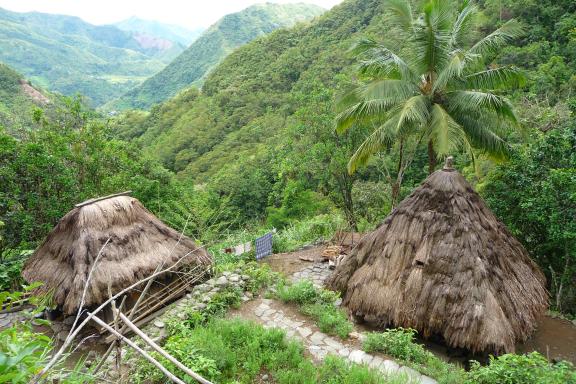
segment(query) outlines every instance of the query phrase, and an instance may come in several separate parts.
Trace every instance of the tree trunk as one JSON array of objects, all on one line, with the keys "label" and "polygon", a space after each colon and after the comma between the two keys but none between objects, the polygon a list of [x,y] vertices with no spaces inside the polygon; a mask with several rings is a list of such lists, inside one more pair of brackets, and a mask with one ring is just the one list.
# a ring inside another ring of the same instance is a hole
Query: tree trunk
[{"label": "tree trunk", "polygon": [[428,145],[428,157],[429,167],[428,171],[430,175],[431,174],[435,171],[437,163],[436,153],[435,153],[432,140],[429,140]]}]

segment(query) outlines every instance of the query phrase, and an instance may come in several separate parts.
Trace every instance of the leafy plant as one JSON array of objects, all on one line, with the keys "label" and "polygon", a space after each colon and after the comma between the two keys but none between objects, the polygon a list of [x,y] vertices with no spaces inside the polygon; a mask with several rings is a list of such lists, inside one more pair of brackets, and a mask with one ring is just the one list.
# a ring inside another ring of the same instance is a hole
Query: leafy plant
[{"label": "leafy plant", "polygon": [[522,384],[526,383],[543,384],[572,384],[576,383],[576,371],[573,365],[567,362],[551,363],[543,356],[537,352],[533,352],[525,355],[506,354],[496,358],[491,356],[489,365],[483,366],[477,362],[473,362],[466,383],[469,384]]},{"label": "leafy plant", "polygon": [[353,172],[376,152],[396,141],[415,136],[428,143],[429,174],[435,170],[436,158],[449,155],[460,149],[467,150],[473,158],[472,147],[501,158],[507,154],[508,148],[502,136],[504,127],[518,127],[518,119],[510,101],[495,91],[523,85],[524,79],[518,68],[507,66],[486,67],[500,50],[522,35],[522,28],[516,20],[509,20],[493,32],[478,41],[474,40],[478,7],[472,2],[466,2],[461,9],[454,2],[429,0],[419,4],[419,9],[413,9],[409,0],[389,0],[385,4],[390,27],[403,38],[403,50],[391,49],[385,44],[366,38],[356,44],[352,51],[360,58],[359,75],[366,81],[355,86],[342,97],[337,123],[339,132],[344,132],[355,124],[373,124],[376,128],[350,159],[349,170]]}]

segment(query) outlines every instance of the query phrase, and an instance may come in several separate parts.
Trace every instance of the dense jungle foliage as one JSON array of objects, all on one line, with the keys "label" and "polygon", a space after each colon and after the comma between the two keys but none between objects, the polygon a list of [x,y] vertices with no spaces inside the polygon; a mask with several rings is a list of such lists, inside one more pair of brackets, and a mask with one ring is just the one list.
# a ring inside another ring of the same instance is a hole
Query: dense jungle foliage
[{"label": "dense jungle foliage", "polygon": [[[119,136],[138,143],[145,152],[176,173],[181,180],[190,180],[230,199],[230,204],[243,220],[265,219],[279,227],[291,220],[312,216],[333,206],[342,212],[351,226],[366,230],[383,218],[393,205],[392,193],[395,186],[401,199],[426,177],[428,164],[426,147],[411,142],[411,161],[397,186],[399,145],[391,145],[351,175],[345,169],[349,159],[370,131],[359,128],[342,135],[334,134],[335,100],[356,78],[356,60],[348,50],[360,38],[372,38],[391,47],[398,46],[395,34],[384,32],[388,22],[380,0],[369,1],[346,1],[310,24],[275,32],[234,51],[208,76],[201,91],[191,88],[148,112],[128,112],[114,123]],[[510,145],[509,159],[496,161],[479,151],[474,152],[475,164],[466,152],[455,152],[457,165],[477,187],[490,206],[529,249],[548,277],[554,308],[574,314],[576,310],[576,254],[573,247],[573,214],[575,206],[574,112],[576,108],[576,5],[570,1],[502,1],[479,1],[481,14],[475,40],[490,33],[514,17],[520,22],[523,32],[511,45],[488,57],[490,66],[513,65],[521,69],[525,79],[521,86],[497,94],[510,98],[524,132],[505,131],[503,137]]]},{"label": "dense jungle foliage", "polygon": [[[131,188],[144,204],[175,228],[183,228],[188,220],[187,233],[208,242],[227,230],[271,228],[309,228],[328,217],[344,217],[348,228],[368,231],[380,222],[398,200],[404,197],[427,176],[429,163],[426,143],[408,142],[410,162],[402,170],[401,184],[398,175],[400,146],[393,142],[351,175],[347,163],[371,130],[360,125],[344,134],[335,134],[336,98],[357,81],[357,60],[348,50],[361,38],[372,38],[393,47],[400,45],[389,25],[380,0],[348,0],[310,23],[273,32],[234,51],[206,77],[202,90],[190,88],[148,112],[131,111],[110,122],[82,109],[77,101],[61,107],[55,117],[37,112],[27,131],[14,138],[9,127],[1,134],[0,216],[4,250],[33,248],[64,213],[83,199]],[[478,2],[480,27],[474,39],[485,36],[514,17],[523,25],[524,34],[489,60],[488,66],[511,64],[521,68],[526,78],[524,85],[498,93],[512,101],[524,132],[506,132],[504,138],[510,145],[508,159],[496,161],[478,150],[474,151],[475,164],[467,151],[455,151],[456,167],[466,175],[501,220],[521,240],[547,275],[553,308],[569,315],[576,315],[576,261],[574,217],[576,212],[576,127],[573,116],[576,111],[576,5],[571,1],[494,0]]]}]

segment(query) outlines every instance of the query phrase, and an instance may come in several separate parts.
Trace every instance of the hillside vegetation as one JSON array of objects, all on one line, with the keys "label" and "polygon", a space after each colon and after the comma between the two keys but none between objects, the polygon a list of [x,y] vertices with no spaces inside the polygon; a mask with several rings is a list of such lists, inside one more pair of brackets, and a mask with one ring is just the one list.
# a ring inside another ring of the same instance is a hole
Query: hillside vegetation
[{"label": "hillside vegetation", "polygon": [[206,74],[227,55],[235,49],[258,37],[269,33],[276,29],[291,26],[302,21],[308,20],[323,13],[323,9],[314,5],[302,4],[268,4],[255,5],[237,13],[231,14],[224,17],[206,31],[186,50],[164,69],[119,99],[107,105],[105,109],[127,109],[131,108],[146,109],[173,96],[181,90],[191,85],[201,85]]},{"label": "hillside vegetation", "polygon": [[59,98],[41,89],[36,88],[27,81],[17,72],[5,64],[0,63],[0,127],[4,127],[7,131],[17,135],[18,131],[29,129],[33,124],[33,112],[38,109],[43,109],[48,112],[55,108],[59,103]]},{"label": "hillside vegetation", "polygon": [[[201,92],[192,88],[147,112],[128,112],[115,123],[118,134],[126,139],[137,141],[147,153],[184,179],[201,184],[221,196],[227,196],[241,219],[267,218],[269,224],[283,226],[295,219],[326,211],[332,203],[344,213],[350,226],[363,228],[368,223],[376,223],[388,213],[392,203],[390,193],[397,175],[398,146],[391,146],[354,174],[347,173],[347,163],[369,131],[361,127],[343,135],[334,134],[335,98],[352,84],[356,65],[348,50],[360,37],[371,37],[391,47],[400,47],[394,33],[387,34],[386,17],[378,0],[358,1],[348,0],[310,24],[276,32],[252,42],[230,54],[206,79]],[[513,161],[498,164],[478,150],[474,165],[466,152],[455,153],[458,165],[477,186],[500,218],[530,250],[547,275],[558,307],[576,311],[576,265],[572,237],[576,232],[570,215],[576,214],[576,182],[574,172],[576,165],[573,148],[576,127],[572,118],[576,105],[574,94],[576,87],[576,5],[572,2],[534,1],[483,3],[482,27],[477,36],[486,35],[515,15],[524,26],[524,36],[489,59],[495,63],[520,65],[526,76],[526,85],[506,94],[517,107],[524,134],[502,131],[503,138],[511,144],[509,156]],[[425,178],[427,172],[426,149],[418,146],[411,165],[403,176],[400,198],[406,195]],[[551,190],[562,184],[562,193],[542,196],[537,189]],[[559,214],[551,216],[543,212],[557,206]],[[509,194],[506,184],[515,183],[516,194]]]},{"label": "hillside vegetation", "polygon": [[38,13],[15,13],[0,8],[0,60],[14,68],[35,84],[47,89],[67,95],[79,93],[88,97],[91,104],[95,106],[123,93],[164,67],[163,54],[175,55],[165,48],[148,47],[137,40],[132,32],[123,31],[113,26],[94,26],[75,17]]}]

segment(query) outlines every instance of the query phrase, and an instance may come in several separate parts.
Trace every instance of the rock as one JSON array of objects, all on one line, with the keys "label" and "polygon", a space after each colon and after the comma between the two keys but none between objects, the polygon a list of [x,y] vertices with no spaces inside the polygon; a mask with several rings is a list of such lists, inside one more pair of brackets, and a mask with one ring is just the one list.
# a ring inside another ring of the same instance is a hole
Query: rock
[{"label": "rock", "polygon": [[361,364],[365,364],[369,363],[372,359],[372,356],[371,356],[360,350],[354,350],[350,353],[349,358],[349,360],[355,363]]},{"label": "rock", "polygon": [[228,278],[230,282],[235,283],[237,283],[241,281],[240,276],[239,276],[235,274],[231,275],[230,274],[229,278]]},{"label": "rock", "polygon": [[233,272],[226,271],[221,274],[226,277],[227,277],[233,274],[231,273]]},{"label": "rock", "polygon": [[74,316],[69,316],[64,319],[62,323],[65,325],[72,326],[74,323],[76,317]]},{"label": "rock", "polygon": [[246,275],[241,275],[241,279],[245,281],[249,281],[250,280],[250,276]]},{"label": "rock", "polygon": [[165,323],[159,320],[158,320],[153,323],[155,327],[160,328],[164,328],[165,324]]},{"label": "rock", "polygon": [[207,305],[204,303],[197,303],[195,306],[196,310],[200,310],[199,311],[206,309]]},{"label": "rock", "polygon": [[420,373],[413,369],[406,366],[402,366],[398,371],[400,373],[405,373],[406,375],[411,381],[416,382],[420,381],[421,376],[422,376]]},{"label": "rock", "polygon": [[423,375],[422,375],[420,379],[420,384],[437,384],[439,383],[435,380],[427,376]]},{"label": "rock", "polygon": [[224,276],[222,276],[216,280],[215,285],[218,286],[224,286],[228,284],[228,279]]},{"label": "rock", "polygon": [[65,341],[69,333],[68,331],[60,331],[56,336],[57,339],[62,342]]},{"label": "rock", "polygon": [[385,372],[389,374],[391,374],[395,373],[399,370],[400,366],[395,362],[391,360],[384,360],[382,364],[381,365],[381,369]]},{"label": "rock", "polygon": [[265,374],[261,376],[262,380],[267,381],[269,377],[267,374]]},{"label": "rock", "polygon": [[323,333],[319,332],[315,332],[310,338],[310,341],[315,344],[323,344],[324,342],[325,336]]},{"label": "rock", "polygon": [[338,307],[342,305],[342,298],[338,298],[334,303],[334,305]]}]

